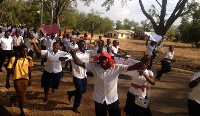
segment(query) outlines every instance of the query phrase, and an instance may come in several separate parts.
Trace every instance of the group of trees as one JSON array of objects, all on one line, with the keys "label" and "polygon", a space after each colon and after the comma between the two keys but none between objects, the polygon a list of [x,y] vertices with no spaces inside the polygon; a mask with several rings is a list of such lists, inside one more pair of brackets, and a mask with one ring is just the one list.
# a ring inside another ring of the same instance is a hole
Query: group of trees
[{"label": "group of trees", "polygon": [[[105,34],[108,31],[113,29],[115,25],[114,26],[114,21],[106,17],[101,17],[101,13],[91,10],[91,12],[87,14],[82,12],[79,12],[76,8],[71,5],[76,6],[76,1],[70,2],[70,0],[53,0],[53,10],[54,15],[53,20],[53,24],[60,24],[61,28],[65,29],[72,29],[78,31],[84,31],[91,32],[91,22],[95,22],[95,33],[101,33]],[[20,24],[25,24],[29,26],[39,27],[40,23],[41,14],[41,2],[42,0],[4,0],[0,2],[0,22],[13,25]],[[52,10],[51,2],[52,0],[43,0],[43,5],[44,5],[42,23],[45,24],[51,24],[51,8]],[[83,1],[87,6],[92,0],[80,0]]]},{"label": "group of trees", "polygon": [[[73,29],[73,30],[90,32],[92,27],[91,26],[91,22],[95,22],[95,33],[101,33],[105,34],[108,30],[117,29],[123,29],[134,30],[138,34],[142,33],[145,31],[149,31],[154,30],[156,34],[163,36],[167,35],[166,36],[174,40],[186,42],[194,42],[197,47],[199,46],[198,41],[199,43],[200,25],[200,15],[199,4],[193,0],[189,4],[188,0],[178,0],[176,6],[171,14],[167,14],[166,12],[168,0],[155,0],[159,7],[160,11],[158,11],[154,4],[147,12],[143,4],[144,0],[138,0],[141,10],[147,19],[143,21],[142,20],[140,24],[132,20],[126,19],[122,21],[117,20],[116,23],[112,20],[106,17],[101,17],[101,13],[91,10],[91,12],[87,14],[82,12],[76,11],[78,10],[71,6],[77,6],[77,0],[0,0],[0,21],[9,24],[21,24],[23,23],[29,26],[34,26],[38,27],[40,24],[40,18],[41,2],[43,1],[44,8],[43,13],[43,24],[51,24],[51,16],[53,16],[53,24],[60,24],[62,28]],[[104,0],[101,7],[107,7],[108,11],[113,4],[115,0]],[[182,20],[180,26],[177,28],[173,25],[174,21],[181,16]],[[79,0],[86,5],[90,5],[90,3],[96,0]],[[122,1],[122,5],[130,1],[124,0],[120,0]]]}]

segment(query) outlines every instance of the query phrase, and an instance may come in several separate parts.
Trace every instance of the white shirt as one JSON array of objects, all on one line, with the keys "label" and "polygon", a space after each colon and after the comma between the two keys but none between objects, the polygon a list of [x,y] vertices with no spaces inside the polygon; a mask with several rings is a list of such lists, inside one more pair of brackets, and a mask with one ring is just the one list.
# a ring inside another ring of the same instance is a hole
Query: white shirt
[{"label": "white shirt", "polygon": [[146,52],[145,54],[148,55],[150,55],[151,57],[153,50],[156,48],[150,45],[147,45]]},{"label": "white shirt", "polygon": [[131,58],[126,59],[124,58],[114,57],[115,64],[119,64],[130,65],[128,66],[133,65],[137,63],[141,61],[139,61]]},{"label": "white shirt", "polygon": [[[164,58],[171,59],[173,59],[174,55],[174,52],[171,52],[169,51],[165,53]],[[170,62],[172,61],[168,61],[166,62]]]},{"label": "white shirt", "polygon": [[1,48],[4,50],[13,50],[13,40],[11,36],[9,36],[8,39],[4,37],[0,38]]},{"label": "white shirt", "polygon": [[86,69],[91,71],[93,73],[94,77],[94,88],[93,99],[97,102],[103,104],[105,100],[106,104],[111,104],[118,100],[117,85],[118,81],[118,77],[120,73],[122,73],[126,72],[128,67],[127,65],[117,64],[114,65],[114,68],[112,68],[105,70],[102,68],[101,68],[99,64],[95,63],[85,63],[86,67]]},{"label": "white shirt", "polygon": [[53,49],[53,43],[57,41],[54,39],[47,39],[46,46],[47,51],[49,49]]},{"label": "white shirt", "polygon": [[66,38],[64,38],[63,37],[62,42],[65,47],[67,47],[69,42],[70,42],[70,39]]},{"label": "white shirt", "polygon": [[62,71],[62,67],[61,62],[59,59],[59,57],[63,57],[67,55],[70,55],[66,52],[58,50],[58,51],[55,55],[52,49],[50,50],[41,50],[41,55],[45,55],[47,59],[47,62],[45,66],[44,70],[50,73],[57,73]]},{"label": "white shirt", "polygon": [[[130,82],[139,86],[142,86],[147,84],[147,82],[146,78],[142,75],[140,77],[138,70],[134,70],[132,71],[128,71],[127,73],[130,77],[131,75],[132,81]],[[141,88],[138,88],[136,89],[130,85],[129,92],[135,95],[137,95],[141,97],[145,98],[146,94],[146,87],[143,92]],[[149,70],[146,69],[145,72],[146,75],[150,76],[154,76],[153,72]]]},{"label": "white shirt", "polygon": [[24,43],[24,40],[22,36],[16,37],[18,36],[12,36],[13,40],[13,46],[19,46]]},{"label": "white shirt", "polygon": [[77,50],[78,50],[78,45],[76,43],[74,46],[74,44],[70,42],[68,48],[66,48],[69,53],[72,49]]},{"label": "white shirt", "polygon": [[[77,77],[78,78],[82,79],[88,76],[86,74],[87,70],[77,65],[73,62],[73,59],[72,61],[72,72],[73,76]],[[95,55],[97,53],[93,50],[85,50],[85,53],[83,53],[79,50],[77,50],[76,53],[77,57],[83,62],[85,63],[89,63],[89,58]]]},{"label": "white shirt", "polygon": [[32,47],[30,40],[32,39],[26,38],[25,37],[24,42],[28,49],[29,52],[31,50],[34,51],[33,45]]},{"label": "white shirt", "polygon": [[[195,87],[193,88],[191,93],[189,93],[188,99],[190,99],[198,103],[199,105],[200,103],[200,93],[199,95],[200,91],[200,83]],[[195,73],[191,79],[190,82],[198,78],[199,76],[200,78],[200,72],[196,73]]]},{"label": "white shirt", "polygon": [[20,28],[21,36],[24,36],[24,28]]},{"label": "white shirt", "polygon": [[115,47],[113,46],[112,45],[111,50],[113,50],[113,51],[116,55],[118,53],[118,49],[121,48],[119,46]]},{"label": "white shirt", "polygon": [[45,38],[44,36],[42,37],[38,40],[42,41],[42,45],[45,46],[47,45],[47,38]]},{"label": "white shirt", "polygon": [[4,36],[5,34],[5,32],[1,32],[3,33],[0,33],[0,38]]}]

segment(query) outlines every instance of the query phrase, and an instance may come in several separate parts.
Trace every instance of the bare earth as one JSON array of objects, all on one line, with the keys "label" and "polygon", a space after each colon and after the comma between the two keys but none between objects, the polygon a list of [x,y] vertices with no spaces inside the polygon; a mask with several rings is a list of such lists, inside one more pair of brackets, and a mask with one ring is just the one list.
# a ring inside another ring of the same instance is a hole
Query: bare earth
[{"label": "bare earth", "polygon": [[[158,53],[153,65],[152,70],[156,76],[156,70],[160,69],[160,61],[163,57],[163,53],[168,50],[168,45],[175,45],[175,57],[177,61],[172,64],[172,70],[170,73],[164,74],[160,81],[156,81],[156,86],[150,86],[150,91],[146,92],[149,96],[150,100],[150,106],[153,116],[188,116],[187,104],[187,100],[188,94],[191,90],[188,86],[191,77],[199,68],[199,49],[191,48],[190,45],[186,44],[170,42],[165,41],[162,51]],[[40,81],[42,73],[44,67],[40,65],[40,60],[35,58],[33,71],[32,73],[33,81],[32,85],[28,88],[27,97],[27,102],[25,108],[25,113],[29,116],[85,116],[95,116],[94,106],[94,102],[92,98],[93,90],[93,77],[88,77],[88,85],[87,92],[83,96],[80,108],[81,114],[77,114],[72,111],[73,104],[68,102],[66,92],[75,88],[72,81],[72,75],[67,71],[69,70],[64,69],[64,76],[60,83],[59,89],[50,94],[50,101],[47,103],[42,102],[43,94],[43,90],[40,85]],[[0,103],[10,112],[15,116],[19,115],[19,111],[18,107],[9,107],[9,100],[10,96],[16,94],[13,87],[12,80],[10,82],[12,87],[8,90],[4,87],[5,83],[6,76],[6,72],[3,67],[3,71],[0,75]],[[129,52],[133,58],[138,59],[142,58],[143,52],[146,49],[144,40],[124,40],[120,39],[120,47],[125,50]],[[124,110],[126,99],[126,95],[131,82],[129,78],[125,76],[120,75],[118,83],[118,91],[121,111],[123,116],[125,116]]]}]

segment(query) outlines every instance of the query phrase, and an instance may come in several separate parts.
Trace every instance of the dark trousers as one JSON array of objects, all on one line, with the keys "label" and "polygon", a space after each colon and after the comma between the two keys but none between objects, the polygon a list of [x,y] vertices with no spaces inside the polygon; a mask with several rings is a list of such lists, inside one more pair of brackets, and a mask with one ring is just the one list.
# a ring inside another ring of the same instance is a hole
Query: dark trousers
[{"label": "dark trousers", "polygon": [[188,99],[188,104],[189,116],[200,116],[200,104],[199,104],[196,102],[192,100]]},{"label": "dark trousers", "polygon": [[32,59],[33,57],[33,53],[35,53],[31,50],[28,51],[28,57],[29,55]]},{"label": "dark trousers", "polygon": [[148,68],[146,69],[150,70],[152,66],[153,62],[153,60],[154,60],[156,56],[156,52],[152,52],[152,54],[150,64]]},{"label": "dark trousers", "polygon": [[6,69],[7,67],[11,57],[13,56],[13,51],[11,50],[1,50],[0,53],[0,69],[1,69],[6,58],[7,56],[8,60],[7,63],[4,65]]},{"label": "dark trousers", "polygon": [[18,46],[13,46],[14,56],[17,56],[18,54]]},{"label": "dark trousers", "polygon": [[86,91],[87,87],[87,78],[80,79],[76,77],[73,77],[73,82],[75,86],[76,90],[72,91],[70,91],[68,92],[70,96],[75,96],[74,105],[73,106],[74,108],[79,107],[81,102],[82,97],[82,93],[83,95]]},{"label": "dark trousers", "polygon": [[160,79],[163,73],[166,73],[171,71],[171,67],[170,62],[168,62],[164,60],[161,61],[162,68],[161,66],[161,70],[159,70],[157,76],[155,77]]},{"label": "dark trousers", "polygon": [[121,116],[121,111],[119,105],[119,100],[115,101],[114,103],[107,105],[105,101],[103,104],[102,104],[95,101],[95,110],[96,116],[106,116],[107,114],[107,110],[109,114],[109,116]]}]

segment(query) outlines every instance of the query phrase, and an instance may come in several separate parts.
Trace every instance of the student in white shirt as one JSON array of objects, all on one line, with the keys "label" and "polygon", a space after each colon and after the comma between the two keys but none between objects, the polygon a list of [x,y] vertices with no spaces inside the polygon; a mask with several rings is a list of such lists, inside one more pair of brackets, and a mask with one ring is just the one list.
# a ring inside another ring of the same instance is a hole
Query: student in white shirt
[{"label": "student in white shirt", "polygon": [[[54,34],[49,35],[49,34],[45,35],[44,36],[44,37],[46,41],[45,44],[46,42],[46,50],[54,49],[53,48],[53,43],[57,42],[56,41],[56,38]],[[46,57],[41,60],[41,65],[44,65],[44,61],[45,63],[47,61]]]},{"label": "student in white shirt", "polygon": [[24,40],[22,36],[20,35],[20,31],[21,30],[17,29],[16,30],[12,37],[13,39],[13,49],[15,57],[17,54],[18,56],[18,47],[23,44],[24,44]]},{"label": "student in white shirt", "polygon": [[11,36],[10,37],[10,32],[8,31],[6,31],[4,36],[0,38],[0,46],[1,44],[0,53],[0,72],[2,72],[2,67],[4,62],[7,56],[8,60],[7,63],[3,66],[6,67],[6,70],[10,59],[13,55],[13,40]]},{"label": "student in white shirt", "polygon": [[189,93],[188,100],[188,104],[189,116],[199,116],[200,114],[200,83],[199,85],[200,81],[200,72],[198,72],[194,74],[190,81],[189,86],[191,89],[192,87],[192,91]]},{"label": "student in white shirt", "polygon": [[107,39],[107,43],[104,47],[110,55],[112,53],[111,48],[113,46],[109,45],[111,44],[111,40],[109,39]]},{"label": "student in white shirt", "polygon": [[59,50],[60,44],[57,42],[53,43],[53,49],[45,50],[39,50],[39,49],[36,44],[36,38],[32,39],[33,44],[36,51],[37,52],[42,55],[45,55],[47,59],[47,62],[44,69],[41,81],[41,87],[44,87],[44,92],[45,96],[43,100],[44,102],[48,102],[49,94],[49,88],[52,88],[52,93],[54,93],[54,89],[58,89],[60,80],[62,78],[63,74],[62,69],[61,60],[60,58],[65,56],[69,53],[62,51]]},{"label": "student in white shirt", "polygon": [[71,54],[75,63],[76,64],[86,69],[91,71],[94,75],[94,91],[93,98],[95,102],[95,112],[97,116],[106,116],[108,110],[109,115],[112,116],[121,116],[121,112],[119,107],[119,103],[117,91],[117,86],[118,78],[119,74],[128,71],[141,69],[145,64],[148,65],[150,58],[151,57],[145,57],[145,59],[143,63],[141,63],[141,62],[131,66],[119,64],[114,64],[114,62],[109,53],[105,52],[101,53],[99,59],[99,63],[91,63],[83,62],[77,57],[75,52],[74,51],[70,51]]},{"label": "student in white shirt", "polygon": [[[150,83],[151,85],[155,85],[155,83],[154,76],[152,71],[148,70],[147,69],[148,66],[145,66],[140,69],[141,70],[128,71],[127,74],[131,76],[131,84],[127,94],[127,97],[125,109],[126,115],[133,116],[150,116],[152,115],[150,109],[149,105],[145,107],[143,107],[135,103],[135,100],[137,100],[136,96],[142,99],[146,99],[149,97],[146,94],[146,89],[147,83]],[[142,57],[141,61],[142,63],[144,59]]]},{"label": "student in white shirt", "polygon": [[161,79],[159,78],[161,78],[163,73],[166,73],[171,71],[171,67],[170,63],[173,62],[177,61],[174,59],[173,60],[174,54],[174,46],[169,46],[169,51],[166,52],[164,56],[164,58],[161,62],[162,68],[161,66],[161,70],[158,70],[157,73],[156,79],[159,80]]},{"label": "student in white shirt", "polygon": [[28,57],[29,55],[32,59],[33,57],[34,49],[31,43],[31,38],[33,38],[33,36],[29,33],[27,33],[24,38],[24,44],[27,46],[28,50]]},{"label": "student in white shirt", "polygon": [[146,50],[145,54],[148,55],[152,56],[151,57],[151,61],[149,67],[146,69],[150,70],[152,66],[153,62],[154,58],[155,60],[156,54],[156,46],[157,42],[155,41],[150,41],[150,45],[149,43],[148,45],[149,37],[146,42]]},{"label": "student in white shirt", "polygon": [[[87,76],[86,74],[87,70],[82,67],[81,67],[77,65],[72,61],[72,66],[73,82],[74,84],[76,89],[72,91],[69,91],[67,92],[69,101],[71,102],[71,97],[74,96],[75,96],[74,104],[73,107],[73,111],[80,114],[80,112],[78,108],[79,108],[81,102],[82,96],[86,91],[87,85]],[[73,50],[76,51],[76,55],[80,60],[84,62],[89,63],[89,58],[95,55],[97,52],[93,50],[85,50],[86,44],[84,40],[80,40],[78,43],[78,45],[79,49],[77,50]]]},{"label": "student in white shirt", "polygon": [[[104,46],[104,40],[101,40],[97,41],[97,46],[93,49],[98,52],[97,53],[94,57],[93,55],[93,60],[94,62],[98,62],[98,58],[101,53],[103,52],[107,52],[106,48],[102,47],[102,50],[98,48],[100,47],[98,46]],[[101,51],[98,51],[99,49]]]},{"label": "student in white shirt", "polygon": [[118,52],[121,51],[125,53],[126,53],[128,52],[121,50],[123,49],[120,49],[119,45],[119,41],[117,40],[113,40],[113,44],[111,48],[112,54],[110,55],[114,56],[118,56]]}]

